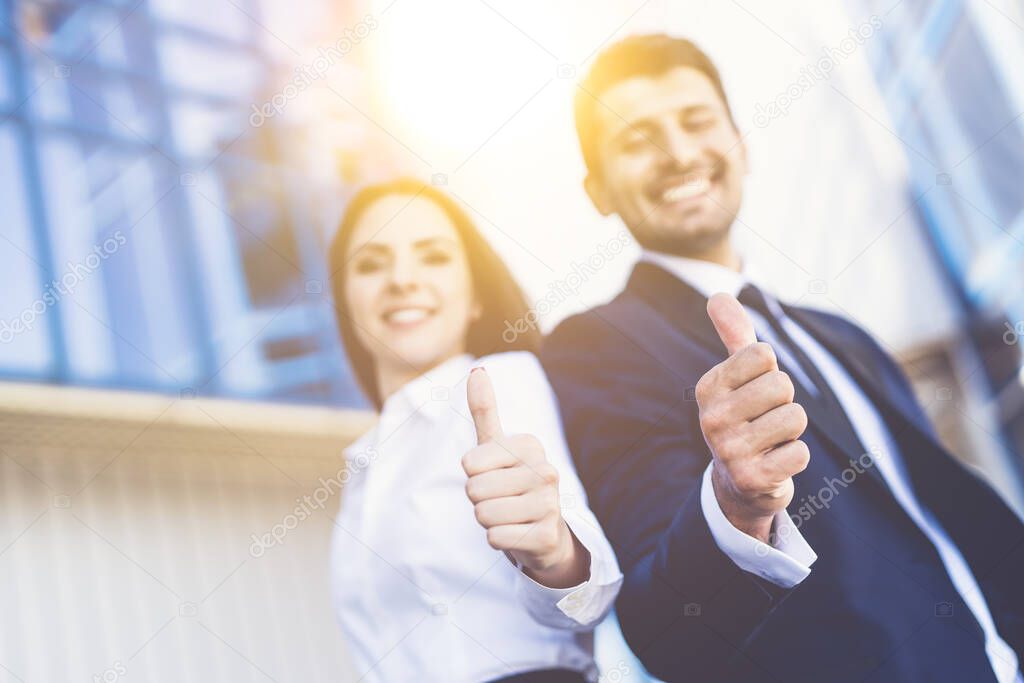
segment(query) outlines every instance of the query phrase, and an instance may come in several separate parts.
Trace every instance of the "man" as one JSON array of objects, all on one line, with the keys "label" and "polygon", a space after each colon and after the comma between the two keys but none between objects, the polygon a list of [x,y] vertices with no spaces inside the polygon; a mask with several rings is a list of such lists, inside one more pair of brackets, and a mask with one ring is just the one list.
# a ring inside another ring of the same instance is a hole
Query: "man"
[{"label": "man", "polygon": [[823,681],[1016,683],[1024,650],[1024,526],[991,489],[966,470],[941,446],[898,366],[865,332],[841,317],[778,303],[748,281],[728,235],[741,203],[747,155],[713,63],[690,42],[660,35],[628,37],[599,56],[578,94],[575,118],[587,168],[586,190],[600,213],[620,216],[645,251],[623,292],[610,303],[562,322],[546,343],[542,359],[558,396],[569,442],[592,506],[615,548],[627,578],[616,607],[626,640],[653,675],[672,681]]}]

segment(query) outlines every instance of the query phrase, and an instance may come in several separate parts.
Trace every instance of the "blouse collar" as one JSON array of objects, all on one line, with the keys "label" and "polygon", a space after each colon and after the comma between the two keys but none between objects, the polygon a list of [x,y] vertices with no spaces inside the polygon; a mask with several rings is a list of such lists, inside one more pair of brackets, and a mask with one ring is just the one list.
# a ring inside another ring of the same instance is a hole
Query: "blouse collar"
[{"label": "blouse collar", "polygon": [[395,429],[415,413],[430,419],[436,419],[451,408],[458,410],[458,406],[465,403],[465,389],[464,382],[477,360],[469,353],[456,356],[445,361],[405,384],[384,401],[377,424],[365,434],[345,449],[346,453],[358,452],[372,444],[380,428]]}]

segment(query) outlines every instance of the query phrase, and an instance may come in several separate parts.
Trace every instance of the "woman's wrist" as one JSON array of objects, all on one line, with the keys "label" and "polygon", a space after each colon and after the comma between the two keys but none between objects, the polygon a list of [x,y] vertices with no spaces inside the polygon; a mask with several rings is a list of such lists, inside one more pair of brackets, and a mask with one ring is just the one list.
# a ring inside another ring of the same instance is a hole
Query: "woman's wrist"
[{"label": "woman's wrist", "polygon": [[569,588],[585,582],[590,578],[590,553],[576,537],[563,519],[561,523],[563,540],[560,544],[561,550],[559,557],[545,562],[540,566],[529,566],[523,563],[523,570],[531,579],[549,588]]}]

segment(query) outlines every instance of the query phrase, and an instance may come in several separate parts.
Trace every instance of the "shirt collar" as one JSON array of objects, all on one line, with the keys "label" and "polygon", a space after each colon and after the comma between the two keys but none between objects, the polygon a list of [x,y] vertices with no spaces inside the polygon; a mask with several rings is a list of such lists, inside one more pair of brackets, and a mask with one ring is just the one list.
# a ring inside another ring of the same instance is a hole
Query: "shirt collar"
[{"label": "shirt collar", "polygon": [[458,386],[466,377],[474,365],[475,359],[471,354],[461,354],[445,361],[412,380],[386,399],[382,407],[381,413],[396,417],[404,418],[415,412],[421,411],[428,416],[436,415],[440,411],[447,410],[449,403],[458,399]]},{"label": "shirt collar", "polygon": [[386,399],[379,414],[377,423],[366,433],[344,449],[347,456],[371,447],[377,439],[382,427],[386,430],[396,429],[415,413],[430,419],[436,418],[452,407],[458,408],[460,402],[465,403],[465,380],[477,360],[470,354],[462,354],[445,361],[412,380]]},{"label": "shirt collar", "polygon": [[749,280],[745,267],[738,272],[718,264],[703,260],[695,259],[648,250],[644,250],[639,260],[648,262],[660,267],[688,284],[701,293],[706,298],[718,292],[725,292],[735,297]]}]

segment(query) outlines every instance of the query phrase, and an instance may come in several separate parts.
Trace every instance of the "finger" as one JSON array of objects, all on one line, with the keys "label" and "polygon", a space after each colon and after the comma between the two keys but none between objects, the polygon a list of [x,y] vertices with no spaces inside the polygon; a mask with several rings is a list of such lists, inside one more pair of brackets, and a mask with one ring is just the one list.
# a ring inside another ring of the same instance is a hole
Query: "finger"
[{"label": "finger", "polygon": [[532,550],[538,541],[551,539],[539,539],[538,536],[544,533],[543,527],[548,525],[535,522],[530,523],[502,525],[487,528],[487,539],[492,548],[509,551],[524,550]]},{"label": "finger", "polygon": [[468,479],[466,485],[466,492],[471,501],[475,503],[485,500],[509,496],[519,495],[543,485],[546,481],[535,470],[523,465],[499,469],[494,469],[476,474]]},{"label": "finger", "polygon": [[467,475],[471,478],[483,473],[502,468],[509,468],[523,463],[504,443],[489,441],[471,449],[462,457],[462,466]]},{"label": "finger", "polygon": [[478,444],[482,444],[502,435],[502,429],[498,415],[495,396],[491,382],[485,370],[481,366],[472,370],[467,382],[467,397],[470,410],[476,430]]},{"label": "finger", "polygon": [[729,389],[737,389],[767,373],[777,370],[778,366],[776,354],[771,345],[765,342],[756,342],[741,349],[716,367],[719,380]]},{"label": "finger", "polygon": [[792,402],[795,395],[795,388],[788,374],[780,370],[773,370],[765,373],[737,388],[724,398],[724,409],[737,419],[752,421],[779,406]]},{"label": "finger", "polygon": [[756,452],[766,451],[786,442],[796,439],[802,435],[807,425],[807,416],[802,406],[796,403],[788,403],[781,406],[776,407],[750,423],[745,431],[744,436],[749,446]]},{"label": "finger", "polygon": [[780,480],[793,476],[803,471],[808,465],[810,458],[810,452],[806,443],[801,440],[797,439],[778,446],[767,452],[763,460],[763,466],[766,472]]},{"label": "finger", "polygon": [[526,524],[538,521],[558,511],[557,492],[536,490],[519,495],[497,498],[481,501],[474,506],[477,521],[486,528],[503,525]]},{"label": "finger", "polygon": [[720,338],[731,356],[741,349],[757,341],[753,326],[746,312],[736,298],[723,292],[715,293],[707,302],[707,311]]}]

